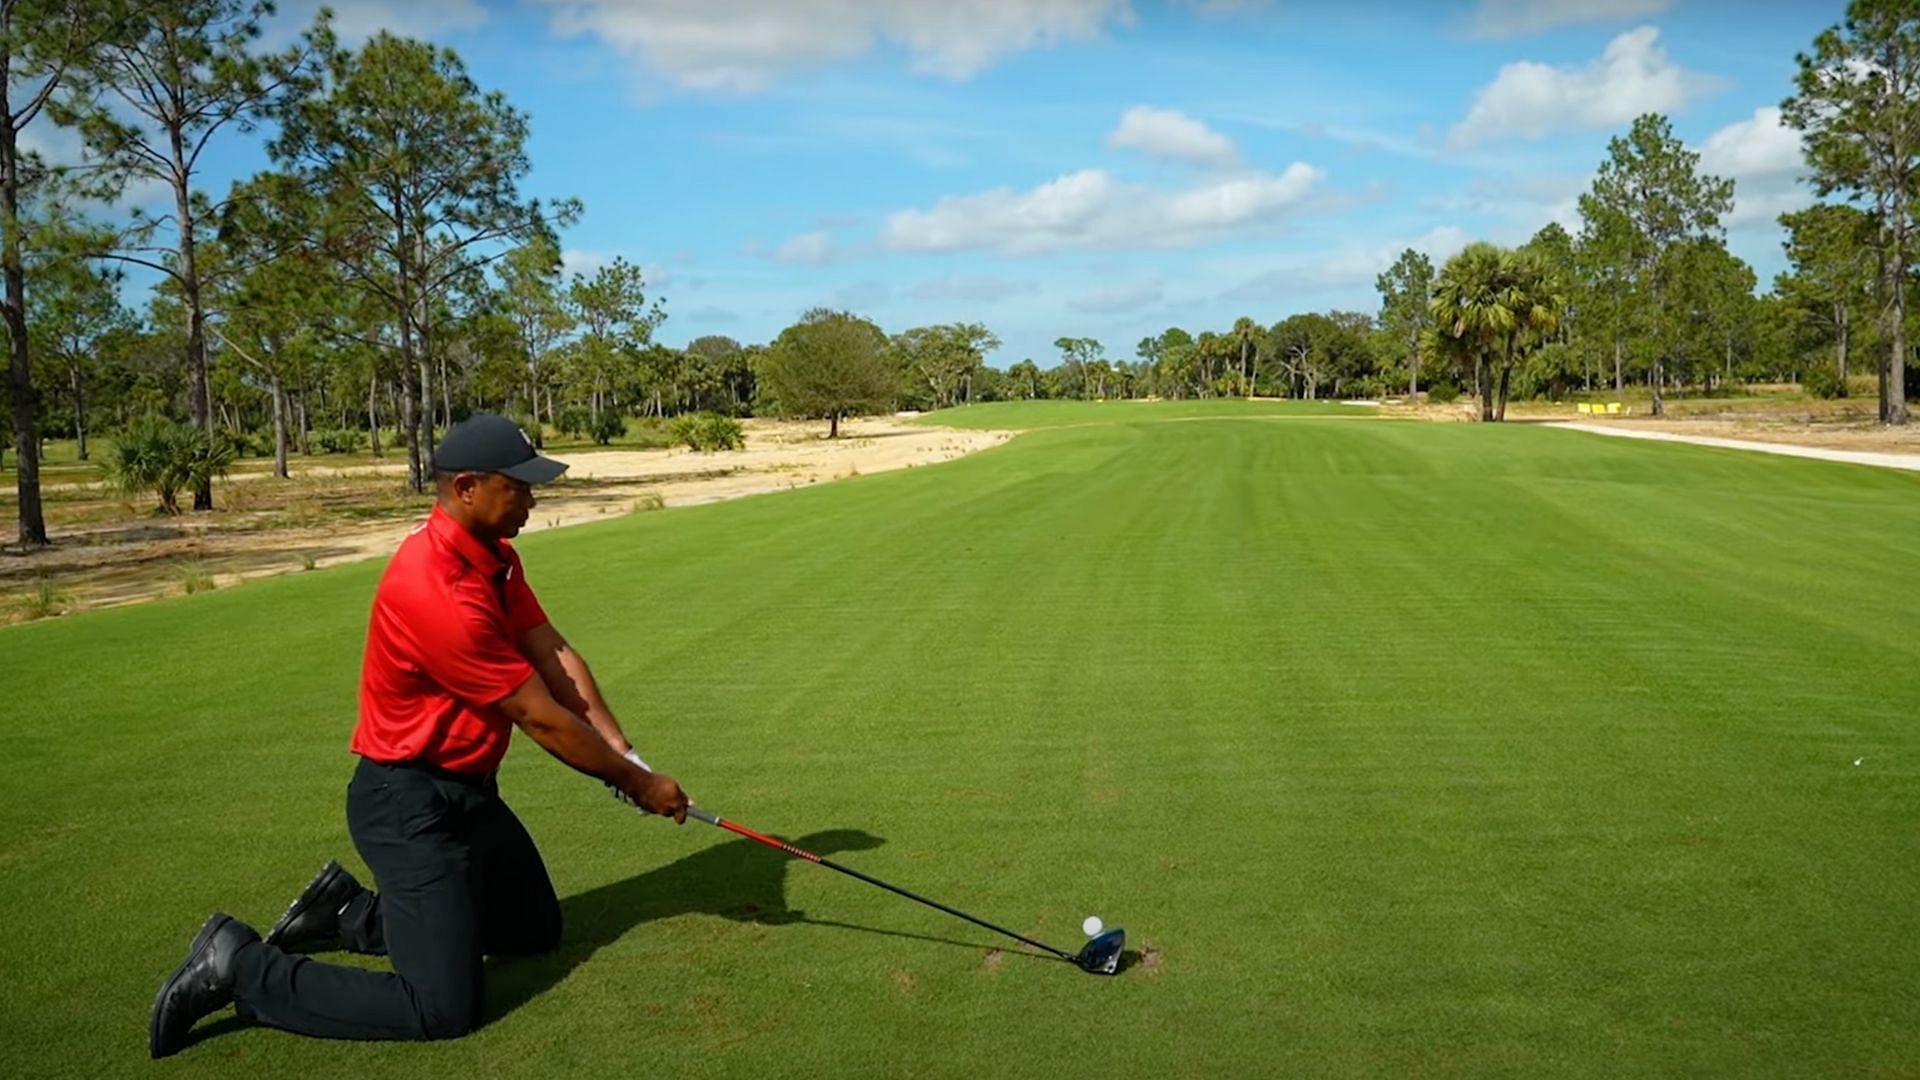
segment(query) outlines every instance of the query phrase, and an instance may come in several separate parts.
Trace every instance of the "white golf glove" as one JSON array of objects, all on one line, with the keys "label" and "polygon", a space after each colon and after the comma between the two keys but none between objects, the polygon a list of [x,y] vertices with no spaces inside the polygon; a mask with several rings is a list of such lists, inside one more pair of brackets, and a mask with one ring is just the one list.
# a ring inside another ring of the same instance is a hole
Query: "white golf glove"
[{"label": "white golf glove", "polygon": [[[636,809],[644,814],[648,812],[616,786],[609,784],[607,788],[616,799]],[[624,755],[625,759],[642,768],[652,772],[651,767],[639,756],[636,750],[630,748]]]}]

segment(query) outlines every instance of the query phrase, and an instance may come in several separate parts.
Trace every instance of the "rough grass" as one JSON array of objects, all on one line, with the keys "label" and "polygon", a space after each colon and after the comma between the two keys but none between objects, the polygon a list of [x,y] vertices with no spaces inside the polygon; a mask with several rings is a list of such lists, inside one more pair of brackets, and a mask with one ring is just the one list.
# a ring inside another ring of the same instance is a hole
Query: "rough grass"
[{"label": "rough grass", "polygon": [[465,1041],[416,1047],[311,1041],[228,1023],[169,1063],[145,1061],[146,1008],[196,927],[216,907],[265,925],[329,854],[360,871],[341,822],[359,656],[375,563],[0,631],[12,729],[0,765],[0,1056],[17,1075],[531,1077],[672,1070],[684,1076],[1901,1075],[1920,1057],[1920,870],[1912,839],[1920,798],[1920,646],[1907,583],[1920,567],[1920,478],[1879,470],[1528,428],[1302,420],[1116,423],[1047,430],[945,465],[528,537],[529,573],[559,625],[590,659],[643,752],[710,808],[1064,947],[1088,913],[1127,929],[1138,958],[1121,978],[1099,981],[890,895],[702,828],[641,819],[521,740],[501,784],[545,851],[569,924],[560,954],[492,969],[491,1024]]}]

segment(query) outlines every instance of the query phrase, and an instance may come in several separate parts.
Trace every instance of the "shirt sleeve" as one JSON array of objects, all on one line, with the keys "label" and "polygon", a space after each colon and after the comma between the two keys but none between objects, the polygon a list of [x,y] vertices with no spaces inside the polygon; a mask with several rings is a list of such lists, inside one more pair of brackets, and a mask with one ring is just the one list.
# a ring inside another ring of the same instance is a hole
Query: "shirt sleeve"
[{"label": "shirt sleeve", "polygon": [[523,566],[516,551],[510,555],[504,594],[507,628],[510,641],[517,643],[526,632],[544,625],[550,621],[533,591],[526,581]]},{"label": "shirt sleeve", "polygon": [[534,668],[520,653],[498,608],[484,596],[463,587],[453,590],[451,610],[435,622],[439,639],[420,642],[419,663],[428,676],[451,694],[475,708],[490,708],[515,690],[534,674]]}]

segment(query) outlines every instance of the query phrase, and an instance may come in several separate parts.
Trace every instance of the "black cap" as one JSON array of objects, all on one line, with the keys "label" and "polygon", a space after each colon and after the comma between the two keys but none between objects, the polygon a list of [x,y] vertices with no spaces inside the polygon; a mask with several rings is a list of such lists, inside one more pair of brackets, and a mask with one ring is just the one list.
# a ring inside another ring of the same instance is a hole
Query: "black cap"
[{"label": "black cap", "polygon": [[449,428],[432,454],[435,471],[458,472],[495,472],[531,484],[543,483],[556,479],[567,470],[567,465],[538,454],[531,440],[515,422],[500,415],[482,412],[474,414]]}]

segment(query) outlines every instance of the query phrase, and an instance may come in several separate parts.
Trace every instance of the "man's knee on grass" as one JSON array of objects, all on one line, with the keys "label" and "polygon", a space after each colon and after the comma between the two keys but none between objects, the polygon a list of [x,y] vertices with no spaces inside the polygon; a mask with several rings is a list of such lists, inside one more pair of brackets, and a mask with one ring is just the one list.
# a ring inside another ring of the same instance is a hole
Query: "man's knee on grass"
[{"label": "man's knee on grass", "polygon": [[414,1009],[414,1022],[417,1038],[428,1041],[461,1038],[480,1027],[484,994],[481,981],[476,977],[470,984],[423,988],[418,982],[410,984],[410,996]]},{"label": "man's knee on grass", "polygon": [[469,1003],[449,1002],[442,1005],[421,1005],[416,1017],[417,1029],[422,1040],[431,1041],[461,1038],[469,1034],[479,1026],[479,1001],[477,997]]}]

